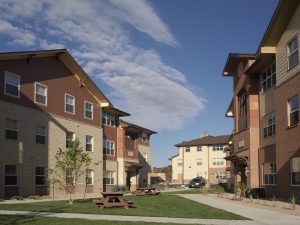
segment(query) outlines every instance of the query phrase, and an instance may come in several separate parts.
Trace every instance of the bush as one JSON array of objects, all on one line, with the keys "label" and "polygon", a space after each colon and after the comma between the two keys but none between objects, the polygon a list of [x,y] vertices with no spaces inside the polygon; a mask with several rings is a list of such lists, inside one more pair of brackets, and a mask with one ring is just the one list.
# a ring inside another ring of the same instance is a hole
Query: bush
[{"label": "bush", "polygon": [[220,186],[219,186],[217,187],[216,188],[216,192],[218,196],[222,196],[225,192],[225,191],[224,187]]},{"label": "bush", "polygon": [[5,199],[1,199],[0,197],[0,202],[3,202],[4,200]]},{"label": "bush", "polygon": [[27,199],[31,199],[36,200],[42,199],[42,196],[30,196],[28,197],[27,198]]},{"label": "bush", "polygon": [[20,196],[13,196],[12,195],[11,200],[24,200],[24,197]]}]

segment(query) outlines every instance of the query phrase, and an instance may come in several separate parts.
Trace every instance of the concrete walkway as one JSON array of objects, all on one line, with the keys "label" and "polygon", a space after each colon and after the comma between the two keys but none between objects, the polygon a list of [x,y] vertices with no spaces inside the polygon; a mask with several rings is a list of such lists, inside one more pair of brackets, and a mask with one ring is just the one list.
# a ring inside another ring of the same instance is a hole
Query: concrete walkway
[{"label": "concrete walkway", "polygon": [[188,199],[205,204],[210,206],[228,211],[251,219],[255,221],[255,224],[260,225],[296,225],[300,225],[300,217],[295,215],[290,215],[270,210],[243,205],[233,201],[232,202],[218,197],[214,195],[192,194],[182,194],[181,196]]},{"label": "concrete walkway", "polygon": [[179,218],[157,217],[151,217],[131,216],[127,216],[105,215],[85,214],[65,213],[60,213],[40,212],[18,211],[14,211],[0,210],[0,215],[17,215],[30,216],[53,217],[61,218],[76,219],[101,220],[118,221],[143,222],[169,223],[180,224],[199,224],[206,225],[204,224],[211,225],[257,225],[257,223],[253,221],[237,220],[226,220],[204,219],[197,219]]}]

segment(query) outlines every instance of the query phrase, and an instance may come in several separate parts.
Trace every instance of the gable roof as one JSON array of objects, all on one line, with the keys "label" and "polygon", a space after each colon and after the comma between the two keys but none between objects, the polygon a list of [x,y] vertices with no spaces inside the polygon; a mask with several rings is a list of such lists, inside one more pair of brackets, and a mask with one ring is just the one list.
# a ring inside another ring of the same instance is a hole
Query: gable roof
[{"label": "gable roof", "polygon": [[223,70],[223,76],[232,76],[235,72],[236,74],[236,69],[240,60],[245,59],[255,59],[255,54],[251,53],[229,53],[225,64]]},{"label": "gable roof", "polygon": [[107,106],[113,107],[111,102],[108,99],[92,80],[85,72],[82,68],[66,49],[56,49],[54,50],[44,50],[32,51],[10,52],[6,52],[0,53],[0,60],[4,60],[23,59],[27,60],[27,64],[31,62],[29,61],[35,58],[46,57],[56,57],[56,59],[61,61],[79,80],[81,85],[85,86],[87,89],[95,98],[99,103],[101,107],[109,107]]},{"label": "gable roof", "polygon": [[261,47],[272,47],[276,45],[285,29],[292,17],[300,2],[299,0],[280,0],[273,15],[267,28],[261,41],[256,54],[258,55],[261,51]]},{"label": "gable roof", "polygon": [[206,145],[223,144],[227,144],[230,136],[230,135],[211,136],[210,136],[211,135],[207,136],[188,141],[185,141],[175,145],[177,147],[195,146],[200,145]]},{"label": "gable roof", "polygon": [[178,157],[180,155],[178,154],[175,155],[170,157],[168,160],[172,160],[174,158]]}]

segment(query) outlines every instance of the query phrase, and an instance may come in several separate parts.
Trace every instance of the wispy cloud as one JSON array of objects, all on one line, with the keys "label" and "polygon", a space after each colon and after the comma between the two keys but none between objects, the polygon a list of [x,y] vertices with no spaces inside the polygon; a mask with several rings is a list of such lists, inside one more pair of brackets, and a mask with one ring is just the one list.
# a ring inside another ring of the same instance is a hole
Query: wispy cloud
[{"label": "wispy cloud", "polygon": [[[131,121],[155,130],[181,128],[188,121],[199,113],[204,107],[204,100],[191,89],[184,74],[165,63],[157,51],[150,49],[143,49],[135,46],[130,39],[130,35],[124,27],[124,23],[133,27],[138,31],[144,33],[156,41],[171,46],[178,46],[179,44],[150,4],[143,0],[116,0],[96,1],[92,0],[82,1],[77,0],[69,1],[40,1],[30,0],[32,4],[23,4],[22,0],[14,0],[14,8],[9,0],[1,0],[0,11],[7,11],[7,16],[0,15],[0,36],[7,35],[5,31],[10,30],[26,33],[26,38],[18,38],[18,35],[11,35],[15,43],[21,46],[34,46],[40,48],[56,48],[67,47],[89,74],[98,78],[110,87],[111,93],[108,93],[115,105],[132,114]],[[28,8],[27,13],[22,14],[21,6],[25,12]],[[37,23],[35,18],[40,18]],[[26,29],[23,24],[27,24]]]}]

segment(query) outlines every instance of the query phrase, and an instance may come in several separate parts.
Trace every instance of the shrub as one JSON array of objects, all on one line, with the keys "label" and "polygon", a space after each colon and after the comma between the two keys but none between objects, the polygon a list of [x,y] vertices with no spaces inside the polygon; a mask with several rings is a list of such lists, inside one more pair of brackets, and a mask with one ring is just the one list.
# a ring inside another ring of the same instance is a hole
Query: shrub
[{"label": "shrub", "polygon": [[291,205],[293,210],[295,210],[296,206],[296,198],[293,194],[290,200]]},{"label": "shrub", "polygon": [[24,200],[24,197],[20,196],[13,196],[12,195],[11,200]]},{"label": "shrub", "polygon": [[27,199],[31,199],[35,200],[42,199],[42,196],[30,196],[28,197],[27,198]]},{"label": "shrub", "polygon": [[220,186],[219,185],[216,189],[216,192],[218,196],[222,196],[225,192],[225,191],[224,187]]}]

